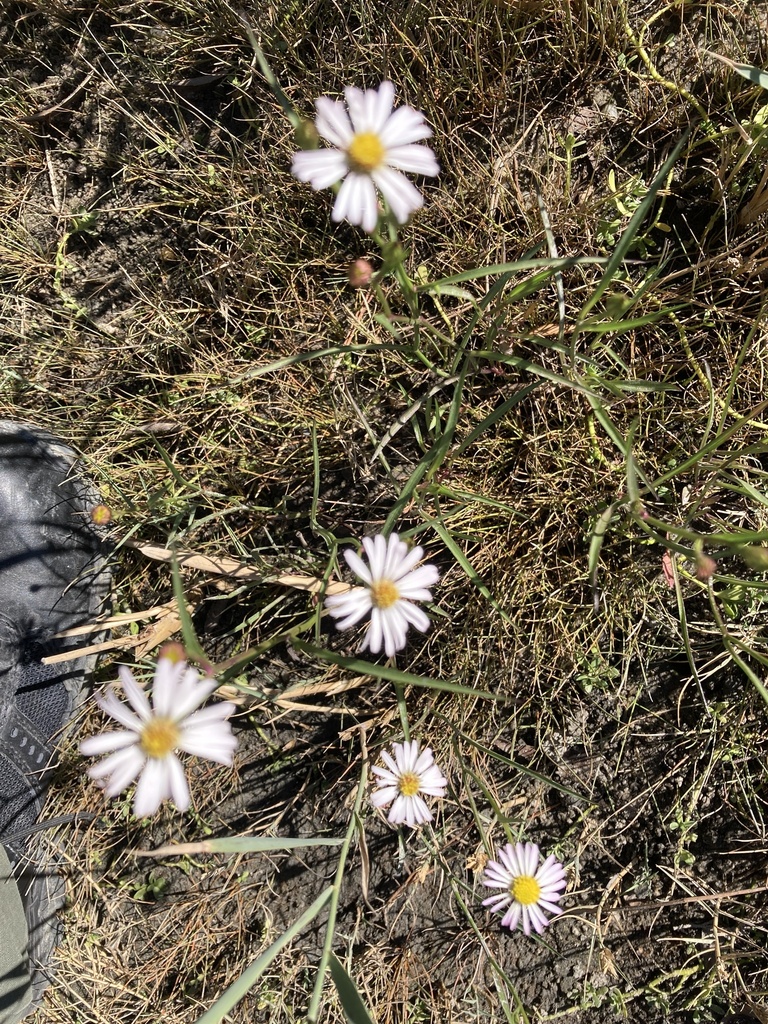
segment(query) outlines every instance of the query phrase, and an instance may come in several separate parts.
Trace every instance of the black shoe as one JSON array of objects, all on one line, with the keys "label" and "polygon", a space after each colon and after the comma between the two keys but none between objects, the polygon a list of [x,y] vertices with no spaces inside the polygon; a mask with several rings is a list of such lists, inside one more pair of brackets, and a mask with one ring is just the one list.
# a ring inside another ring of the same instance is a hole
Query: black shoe
[{"label": "black shoe", "polygon": [[74,646],[72,641],[54,638],[58,632],[91,621],[103,610],[109,587],[105,540],[90,518],[100,498],[75,470],[76,454],[53,437],[32,426],[0,420],[0,682],[0,839],[15,869],[29,927],[29,958],[33,968],[33,1005],[48,984],[40,969],[47,965],[57,940],[56,912],[64,901],[63,883],[56,873],[29,862],[35,843],[30,841],[41,814],[57,737],[70,720],[82,694],[85,675],[92,668],[93,658],[84,657],[44,666],[42,657],[61,653]]}]

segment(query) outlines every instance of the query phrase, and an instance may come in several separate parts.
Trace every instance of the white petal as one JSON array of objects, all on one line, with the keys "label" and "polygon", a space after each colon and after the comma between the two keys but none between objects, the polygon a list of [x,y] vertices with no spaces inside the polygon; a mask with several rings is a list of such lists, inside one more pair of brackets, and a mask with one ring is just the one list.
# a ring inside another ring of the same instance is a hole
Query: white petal
[{"label": "white petal", "polygon": [[191,686],[188,682],[179,686],[175,699],[175,705],[172,716],[174,721],[181,722],[207,700],[217,687],[217,683],[215,679],[197,679]]},{"label": "white petal", "polygon": [[437,176],[441,170],[433,152],[429,147],[421,145],[402,145],[386,149],[385,161],[386,165],[402,171],[430,176]]},{"label": "white petal", "polygon": [[136,778],[142,770],[146,762],[146,758],[138,748],[134,746],[120,751],[104,761],[90,769],[88,773],[92,778],[103,777],[96,774],[97,769],[109,776],[105,791],[108,797],[116,796],[125,790]]},{"label": "white petal", "polygon": [[169,791],[168,770],[165,760],[149,758],[136,787],[134,798],[134,813],[137,818],[149,817],[154,814]]},{"label": "white petal", "polygon": [[397,222],[403,225],[407,222],[411,214],[423,205],[423,197],[416,187],[398,171],[385,167],[380,167],[370,175],[387,202]]},{"label": "white petal", "polygon": [[396,743],[392,746],[395,752],[395,759],[393,759],[390,753],[385,750],[381,750],[381,757],[388,766],[392,774],[396,780],[401,776],[403,769],[400,763],[402,756],[402,745]]},{"label": "white petal", "polygon": [[418,794],[411,798],[413,806],[415,824],[423,824],[432,820],[433,816],[422,797]]},{"label": "white petal", "polygon": [[365,92],[353,86],[345,87],[344,93],[349,112],[349,116],[353,129],[354,134],[358,134],[370,131],[367,115],[367,106],[365,98]]},{"label": "white petal", "polygon": [[393,580],[398,581],[409,574],[423,556],[424,552],[422,547],[416,546],[409,551],[407,545],[404,545],[404,550],[396,565],[393,569],[391,576]]},{"label": "white petal", "polygon": [[348,549],[343,553],[348,565],[355,575],[366,583],[370,584],[372,580],[371,572],[356,552],[351,549]]},{"label": "white petal", "polygon": [[439,570],[433,565],[428,563],[415,569],[404,578],[398,580],[398,586],[403,596],[410,597],[412,589],[421,588],[429,588],[438,582],[439,578]]},{"label": "white petal", "polygon": [[103,712],[120,724],[139,734],[143,726],[143,722],[135,713],[110,690],[101,695],[96,695],[95,700]]},{"label": "white petal", "polygon": [[370,130],[378,134],[382,132],[391,115],[395,92],[393,84],[388,81],[383,81],[378,90],[369,90],[369,94],[373,95],[374,101],[370,108],[371,123]]},{"label": "white petal", "polygon": [[180,678],[187,665],[183,662],[175,662],[166,658],[161,658],[157,663],[154,676],[152,690],[152,703],[155,716],[170,717],[173,709]]},{"label": "white petal", "polygon": [[371,617],[368,630],[361,646],[361,650],[369,649],[372,653],[376,654],[380,652],[382,648],[383,632],[383,617],[380,609],[372,607],[371,612]]},{"label": "white petal", "polygon": [[178,748],[186,753],[227,765],[232,765],[238,743],[237,738],[230,732],[225,733],[211,732],[211,726],[197,730],[191,729],[185,730],[179,740]]},{"label": "white petal", "polygon": [[138,684],[129,669],[125,666],[119,666],[118,673],[122,684],[129,701],[131,705],[141,720],[145,722],[149,720],[152,716],[150,705],[146,695],[143,690]]},{"label": "white petal", "polygon": [[396,785],[386,787],[374,790],[371,794],[371,801],[374,806],[378,808],[385,806],[397,797],[399,791]]},{"label": "white petal", "polygon": [[381,579],[384,573],[388,549],[387,540],[381,535],[377,535],[373,537],[363,537],[362,544],[369,558],[371,576],[372,580],[377,581]]},{"label": "white petal", "polygon": [[188,810],[190,803],[190,794],[188,785],[183,768],[178,758],[171,754],[166,760],[167,773],[171,797],[177,809],[182,812]]},{"label": "white petal", "polygon": [[414,773],[416,760],[418,759],[419,747],[417,741],[410,741],[406,740],[402,745],[402,756],[401,765],[402,771],[410,774]]},{"label": "white petal", "polygon": [[424,611],[419,607],[407,601],[399,601],[395,606],[402,615],[404,619],[412,624],[421,632],[426,632],[430,627],[430,620]]},{"label": "white petal", "polygon": [[430,747],[426,747],[419,754],[414,766],[414,770],[421,775],[427,772],[434,764],[434,757]]},{"label": "white petal", "polygon": [[339,101],[334,101],[327,97],[320,97],[315,102],[317,114],[315,123],[318,133],[327,141],[333,145],[345,149],[353,139],[353,130],[346,110],[343,103]]},{"label": "white petal", "polygon": [[371,609],[372,605],[370,592],[363,588],[357,588],[343,595],[335,595],[326,599],[326,607],[332,618],[341,620],[336,623],[338,629],[344,630],[351,627],[361,620]]},{"label": "white petal", "polygon": [[[191,714],[183,724],[184,730],[204,725],[213,724],[217,725],[225,723],[236,710],[236,705],[229,701],[218,701]],[[225,727],[226,733],[230,734],[230,727],[228,723]]]},{"label": "white petal", "polygon": [[114,731],[89,737],[81,741],[79,749],[81,754],[85,756],[100,756],[106,753],[119,750],[137,743],[139,738],[135,732],[123,731]]},{"label": "white petal", "polygon": [[386,543],[386,554],[382,571],[382,577],[389,580],[395,581],[402,575],[401,566],[408,554],[408,548],[407,544],[399,539],[398,534],[392,534],[388,539]]},{"label": "white petal", "polygon": [[407,637],[407,621],[401,610],[402,602],[399,602],[389,608],[382,611],[381,617],[385,651],[388,657],[394,657],[396,652],[406,647]]},{"label": "white petal", "polygon": [[291,168],[291,172],[298,180],[310,183],[313,189],[317,191],[331,186],[342,179],[347,172],[348,167],[345,155],[336,150],[328,149],[321,150],[310,150],[297,152],[293,157]]},{"label": "white petal", "polygon": [[409,813],[408,799],[399,793],[392,806],[388,815],[388,819],[391,824],[400,824],[406,821]]},{"label": "white petal", "polygon": [[389,658],[394,658],[398,650],[402,649],[405,645],[402,635],[397,629],[391,616],[391,608],[386,611],[381,613],[380,622],[382,633],[383,644],[385,655]]},{"label": "white petal", "polygon": [[361,226],[366,232],[371,233],[375,230],[378,223],[379,213],[375,189],[369,176],[356,173],[349,173],[342,184],[332,211],[332,218],[336,223],[346,218],[351,224]]},{"label": "white petal", "polygon": [[425,122],[423,114],[408,105],[404,105],[393,112],[379,133],[382,144],[388,149],[403,146],[432,137],[432,131]]}]

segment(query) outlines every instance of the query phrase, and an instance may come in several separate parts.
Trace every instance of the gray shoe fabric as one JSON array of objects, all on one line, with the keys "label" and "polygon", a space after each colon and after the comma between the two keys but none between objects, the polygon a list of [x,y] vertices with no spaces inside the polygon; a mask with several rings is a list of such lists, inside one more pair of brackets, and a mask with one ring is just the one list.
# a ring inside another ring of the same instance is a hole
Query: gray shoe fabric
[{"label": "gray shoe fabric", "polygon": [[2,925],[2,941],[0,945],[0,1024],[17,1024],[32,1006],[32,990],[27,953],[27,925],[25,912],[16,880],[12,874],[12,866],[4,849],[0,845],[0,921]]},{"label": "gray shoe fabric", "polygon": [[[83,695],[83,683],[95,660],[84,656],[55,665],[42,665],[43,656],[64,652],[72,642],[53,638],[57,632],[91,621],[103,610],[110,586],[104,534],[93,525],[90,514],[100,497],[77,471],[75,453],[46,432],[30,425],[0,420],[0,692],[0,841],[12,866],[28,927],[27,954],[33,968],[30,1004],[6,1012],[30,1012],[49,983],[45,972],[58,939],[57,913],[64,901],[64,886],[53,865],[37,862],[44,855],[35,826],[41,816],[57,740]],[[12,883],[7,883],[5,898],[0,874],[0,948],[5,947],[2,905]]]}]

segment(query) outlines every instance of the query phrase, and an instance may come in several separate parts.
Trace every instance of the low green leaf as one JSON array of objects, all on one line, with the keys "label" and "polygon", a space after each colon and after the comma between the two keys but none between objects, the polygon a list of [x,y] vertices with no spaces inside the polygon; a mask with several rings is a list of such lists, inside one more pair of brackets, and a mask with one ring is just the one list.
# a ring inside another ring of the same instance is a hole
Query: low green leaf
[{"label": "low green leaf", "polygon": [[337,990],[342,1007],[349,1024],[375,1024],[369,1014],[354,982],[344,967],[335,955],[331,952],[329,958],[329,966],[332,979]]}]

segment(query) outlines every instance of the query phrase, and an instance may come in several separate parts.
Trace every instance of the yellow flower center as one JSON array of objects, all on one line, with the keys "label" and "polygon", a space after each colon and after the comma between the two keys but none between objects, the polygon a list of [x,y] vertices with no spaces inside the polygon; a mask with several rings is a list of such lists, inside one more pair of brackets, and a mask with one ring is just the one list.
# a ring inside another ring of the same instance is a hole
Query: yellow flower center
[{"label": "yellow flower center", "polygon": [[400,596],[397,586],[390,580],[383,579],[372,583],[370,587],[370,593],[372,604],[376,607],[383,610],[389,608],[399,600]]},{"label": "yellow flower center", "polygon": [[348,147],[346,152],[353,170],[367,172],[374,170],[382,164],[385,153],[385,149],[378,135],[371,132],[364,132],[355,135]]},{"label": "yellow flower center", "polygon": [[420,779],[415,773],[409,772],[405,772],[399,777],[398,786],[400,792],[403,796],[410,797],[414,796],[418,793],[420,786]]},{"label": "yellow flower center", "polygon": [[140,740],[141,749],[149,757],[161,759],[165,757],[179,745],[180,734],[176,723],[169,718],[157,717],[149,721],[142,730]]},{"label": "yellow flower center", "polygon": [[541,887],[534,877],[522,875],[515,878],[510,888],[510,894],[517,903],[526,906],[532,905],[537,903],[541,894]]}]

